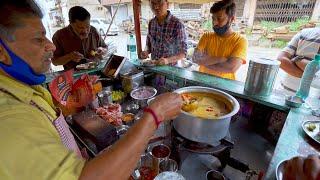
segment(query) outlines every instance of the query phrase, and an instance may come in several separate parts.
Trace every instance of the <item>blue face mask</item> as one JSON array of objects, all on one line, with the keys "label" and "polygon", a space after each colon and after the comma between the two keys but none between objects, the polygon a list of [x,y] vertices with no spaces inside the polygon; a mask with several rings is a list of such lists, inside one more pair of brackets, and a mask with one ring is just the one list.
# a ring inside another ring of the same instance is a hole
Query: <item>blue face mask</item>
[{"label": "blue face mask", "polygon": [[43,74],[36,74],[28,64],[22,59],[16,55],[5,45],[1,39],[0,38],[0,43],[7,51],[11,59],[12,63],[11,65],[7,65],[1,62],[0,63],[0,68],[1,68],[8,74],[14,78],[29,85],[38,85],[44,83],[46,79],[46,76]]},{"label": "blue face mask", "polygon": [[228,20],[227,24],[222,27],[214,26],[213,29],[216,34],[220,36],[224,35],[228,30],[230,26],[230,25]]}]

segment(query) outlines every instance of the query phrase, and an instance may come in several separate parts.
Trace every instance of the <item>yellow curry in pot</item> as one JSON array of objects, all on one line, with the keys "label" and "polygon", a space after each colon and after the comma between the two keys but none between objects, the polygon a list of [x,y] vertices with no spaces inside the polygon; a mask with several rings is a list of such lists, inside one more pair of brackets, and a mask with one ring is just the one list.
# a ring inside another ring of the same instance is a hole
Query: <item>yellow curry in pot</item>
[{"label": "yellow curry in pot", "polygon": [[184,93],[180,96],[182,96],[183,102],[182,110],[191,114],[197,117],[208,119],[216,119],[216,118],[227,114],[231,112],[230,108],[226,105],[222,99],[210,93],[196,92],[193,92],[189,93]]}]

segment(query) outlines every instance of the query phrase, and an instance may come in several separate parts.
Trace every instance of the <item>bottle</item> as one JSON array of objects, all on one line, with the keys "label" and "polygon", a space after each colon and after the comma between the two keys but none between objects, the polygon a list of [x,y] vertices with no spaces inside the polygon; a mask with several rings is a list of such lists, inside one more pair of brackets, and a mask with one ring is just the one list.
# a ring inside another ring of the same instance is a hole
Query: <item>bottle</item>
[{"label": "bottle", "polygon": [[130,34],[127,47],[127,51],[129,52],[129,58],[132,60],[136,60],[137,58],[136,45],[135,36],[134,38],[133,34]]},{"label": "bottle", "polygon": [[310,89],[311,84],[315,74],[320,68],[320,54],[317,54],[314,59],[310,63],[309,62],[305,68],[304,72],[301,79],[300,85],[297,92],[296,91],[296,96],[301,98],[304,100],[308,97]]}]

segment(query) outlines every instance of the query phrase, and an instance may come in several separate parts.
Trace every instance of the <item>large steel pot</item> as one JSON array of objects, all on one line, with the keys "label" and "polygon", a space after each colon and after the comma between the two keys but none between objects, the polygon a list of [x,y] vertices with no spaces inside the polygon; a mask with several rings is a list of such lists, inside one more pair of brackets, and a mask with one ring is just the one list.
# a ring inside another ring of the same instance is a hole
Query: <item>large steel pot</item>
[{"label": "large steel pot", "polygon": [[235,98],[228,94],[222,91],[216,89],[204,87],[194,86],[189,87],[185,87],[177,90],[175,92],[180,94],[190,92],[200,92],[211,93],[215,96],[221,100],[231,109],[231,113],[219,117],[215,119],[205,119],[197,117],[189,113],[183,111],[173,122],[173,125],[179,134],[188,139],[193,141],[215,145],[223,138],[227,136],[229,129],[230,121],[232,116],[236,114],[239,110],[239,103]]}]

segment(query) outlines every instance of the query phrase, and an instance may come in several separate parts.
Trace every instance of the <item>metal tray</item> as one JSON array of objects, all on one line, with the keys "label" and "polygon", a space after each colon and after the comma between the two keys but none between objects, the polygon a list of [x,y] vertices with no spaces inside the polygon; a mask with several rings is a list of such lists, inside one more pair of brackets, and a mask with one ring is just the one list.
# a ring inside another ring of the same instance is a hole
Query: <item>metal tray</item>
[{"label": "metal tray", "polygon": [[[308,120],[310,121],[306,121],[302,123],[302,127],[305,133],[311,138],[315,141],[320,144],[320,121],[312,120]],[[315,129],[312,131],[308,129],[308,128],[310,124],[314,124],[315,125]]]},{"label": "metal tray", "polygon": [[124,65],[127,60],[127,58],[113,54],[109,59],[105,65],[102,71],[103,74],[107,77],[112,78],[116,78],[119,73],[121,69]]},{"label": "metal tray", "polygon": [[284,171],[284,167],[285,163],[289,160],[284,160],[282,161],[277,165],[276,170],[276,179],[278,180],[282,180],[283,179]]}]

